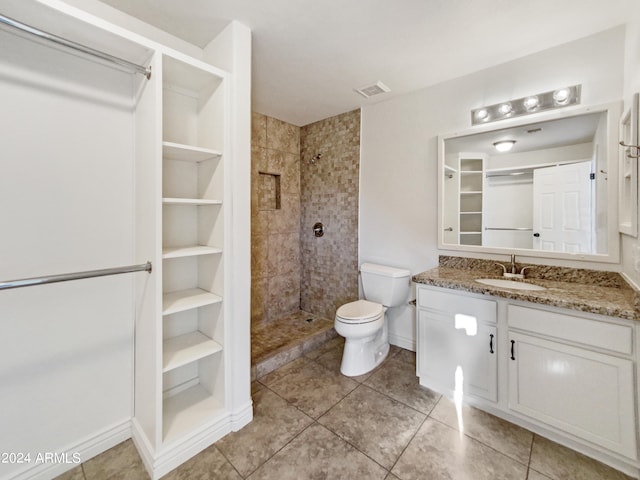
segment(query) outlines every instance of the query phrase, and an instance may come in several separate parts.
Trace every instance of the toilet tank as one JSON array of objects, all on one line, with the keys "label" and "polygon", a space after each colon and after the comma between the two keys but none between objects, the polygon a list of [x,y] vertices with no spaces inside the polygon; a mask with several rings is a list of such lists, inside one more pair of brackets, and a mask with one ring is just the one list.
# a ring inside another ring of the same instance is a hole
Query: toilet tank
[{"label": "toilet tank", "polygon": [[389,307],[394,307],[400,305],[406,301],[408,297],[410,289],[410,270],[369,263],[363,263],[360,268],[364,295],[365,299]]}]

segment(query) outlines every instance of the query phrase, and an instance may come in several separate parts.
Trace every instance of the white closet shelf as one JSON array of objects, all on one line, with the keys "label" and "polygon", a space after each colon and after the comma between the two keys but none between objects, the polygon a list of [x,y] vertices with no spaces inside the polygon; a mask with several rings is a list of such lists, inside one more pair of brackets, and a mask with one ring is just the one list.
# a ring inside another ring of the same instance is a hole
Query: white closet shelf
[{"label": "white closet shelf", "polygon": [[190,289],[167,293],[163,295],[163,315],[168,315],[196,308],[221,302],[222,298],[210,292],[198,288]]},{"label": "white closet shelf", "polygon": [[215,88],[228,73],[200,60],[192,58],[187,58],[180,54],[177,56],[169,52],[165,52],[163,56],[163,83],[166,87],[177,88],[195,93],[209,91]]},{"label": "white closet shelf", "polygon": [[163,158],[197,163],[203,161],[220,157],[222,154],[220,151],[193,146],[170,142],[163,142]]},{"label": "white closet shelf", "polygon": [[198,245],[196,246],[172,247],[164,247],[162,253],[162,258],[167,259],[184,257],[205,255],[222,253],[222,249],[217,247]]},{"label": "white closet shelf", "polygon": [[195,428],[200,428],[208,422],[213,421],[218,417],[224,413],[223,407],[202,385],[198,384],[164,400],[163,419],[163,433],[165,443],[169,443],[189,433]]},{"label": "white closet shelf", "polygon": [[210,338],[198,331],[195,331],[175,337],[167,339],[163,342],[163,373],[222,351],[222,346]]},{"label": "white closet shelf", "polygon": [[163,204],[174,205],[221,205],[223,201],[215,199],[205,199],[183,198],[170,198],[166,197],[162,199]]}]

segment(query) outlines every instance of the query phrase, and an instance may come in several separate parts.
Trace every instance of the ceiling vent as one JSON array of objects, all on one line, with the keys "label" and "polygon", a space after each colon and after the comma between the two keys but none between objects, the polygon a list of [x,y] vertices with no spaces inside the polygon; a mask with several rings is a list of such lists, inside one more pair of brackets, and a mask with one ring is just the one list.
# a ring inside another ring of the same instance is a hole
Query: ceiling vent
[{"label": "ceiling vent", "polygon": [[373,96],[388,92],[390,92],[390,88],[383,84],[383,83],[379,81],[374,84],[355,89],[355,91],[364,97],[369,98]]}]

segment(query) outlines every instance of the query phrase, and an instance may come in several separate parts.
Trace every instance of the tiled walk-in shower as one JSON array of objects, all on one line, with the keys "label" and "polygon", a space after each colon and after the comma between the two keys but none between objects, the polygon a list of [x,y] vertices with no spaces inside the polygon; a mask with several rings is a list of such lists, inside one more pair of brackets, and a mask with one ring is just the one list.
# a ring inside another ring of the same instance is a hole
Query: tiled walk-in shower
[{"label": "tiled walk-in shower", "polygon": [[[358,298],[358,194],[360,127],[360,111],[356,110],[301,127],[256,113],[252,114],[252,239],[251,337],[253,374],[263,375],[334,336],[333,321],[336,309],[341,305]],[[325,234],[320,237],[314,235],[313,226],[319,221],[325,226]]]}]

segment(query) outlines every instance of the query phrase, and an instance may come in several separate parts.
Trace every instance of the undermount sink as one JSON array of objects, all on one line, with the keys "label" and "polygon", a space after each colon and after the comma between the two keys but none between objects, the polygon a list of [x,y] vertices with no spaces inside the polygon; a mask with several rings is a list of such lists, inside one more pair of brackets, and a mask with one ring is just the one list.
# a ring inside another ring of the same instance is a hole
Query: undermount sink
[{"label": "undermount sink", "polygon": [[536,291],[545,290],[546,288],[541,286],[529,283],[515,281],[511,280],[490,278],[481,278],[479,279],[475,279],[476,282],[487,285],[498,287],[522,290]]}]

